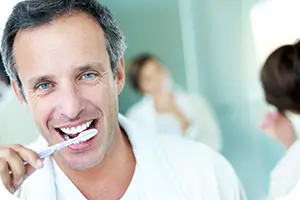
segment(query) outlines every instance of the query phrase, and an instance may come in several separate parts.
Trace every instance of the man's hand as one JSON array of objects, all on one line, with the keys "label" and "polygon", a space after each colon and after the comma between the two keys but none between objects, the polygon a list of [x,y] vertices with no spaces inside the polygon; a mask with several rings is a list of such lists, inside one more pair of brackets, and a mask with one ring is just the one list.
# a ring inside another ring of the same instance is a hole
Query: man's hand
[{"label": "man's hand", "polygon": [[[12,145],[10,146],[0,147],[0,172],[1,180],[5,187],[10,193],[14,194],[18,189],[26,178],[28,178],[35,170],[43,167],[43,161],[39,157],[37,153],[20,145]],[[26,162],[30,163],[24,166],[23,161],[28,161]]]},{"label": "man's hand", "polygon": [[261,127],[262,130],[268,133],[268,135],[269,135],[277,140],[281,143],[288,149],[292,146],[291,145],[297,140],[293,126],[289,119],[277,112],[270,112],[270,111],[265,114],[265,118],[262,126]]}]

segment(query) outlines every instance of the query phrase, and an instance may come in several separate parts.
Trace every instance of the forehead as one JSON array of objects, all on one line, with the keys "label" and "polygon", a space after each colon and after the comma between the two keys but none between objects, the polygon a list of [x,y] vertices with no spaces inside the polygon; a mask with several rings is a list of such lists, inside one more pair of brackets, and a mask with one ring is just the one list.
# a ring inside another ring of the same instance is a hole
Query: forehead
[{"label": "forehead", "polygon": [[162,66],[155,60],[151,60],[147,61],[141,71],[141,74],[144,75],[148,75],[159,72],[162,68]]},{"label": "forehead", "polygon": [[34,66],[36,71],[40,69],[45,70],[54,66],[58,68],[65,66],[84,65],[88,62],[98,62],[102,59],[107,59],[108,55],[106,49],[106,44],[103,30],[97,22],[86,14],[80,12],[76,12],[68,15],[59,17],[50,23],[40,26],[23,30],[18,33],[15,39],[13,51],[15,58],[17,67],[20,72],[25,68],[31,68]]}]

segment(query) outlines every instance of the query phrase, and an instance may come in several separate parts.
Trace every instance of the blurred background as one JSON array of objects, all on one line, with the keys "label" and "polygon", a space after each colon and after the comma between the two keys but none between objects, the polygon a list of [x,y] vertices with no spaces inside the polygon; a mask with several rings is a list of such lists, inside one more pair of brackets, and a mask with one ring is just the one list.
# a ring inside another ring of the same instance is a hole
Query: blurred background
[{"label": "blurred background", "polygon": [[[200,94],[210,102],[215,111],[222,131],[224,147],[221,153],[232,163],[243,183],[250,200],[262,199],[266,196],[268,188],[269,174],[284,151],[279,144],[260,131],[258,127],[263,115],[265,105],[259,81],[259,73],[260,65],[257,54],[255,41],[251,23],[251,9],[260,1],[256,0],[232,0],[228,1],[214,0],[132,0],[121,1],[102,0],[114,13],[127,39],[128,47],[125,57],[128,61],[138,53],[146,51],[159,55],[177,83],[189,92]],[[120,97],[120,113],[126,113],[127,109],[141,98],[132,89],[128,83]]]},{"label": "blurred background", "polygon": [[[199,94],[207,100],[215,112],[222,133],[223,143],[222,154],[230,161],[237,172],[245,188],[247,195],[250,200],[264,199],[268,193],[269,177],[271,171],[284,153],[283,147],[260,130],[259,126],[266,108],[259,80],[259,73],[262,62],[268,52],[281,42],[289,41],[290,35],[286,38],[282,35],[274,36],[279,32],[269,30],[274,16],[268,6],[264,5],[265,1],[255,0],[233,0],[227,1],[215,0],[99,0],[104,4],[114,13],[125,35],[128,46],[125,56],[127,64],[133,57],[142,52],[148,52],[160,56],[178,86],[190,93]],[[120,110],[122,114],[127,113],[129,108],[142,98],[128,83],[119,98]],[[0,133],[0,143],[6,143],[9,136]],[[7,12],[6,7],[1,6],[0,13]],[[22,137],[27,143],[31,138],[27,135]],[[286,6],[289,0],[283,1]]]}]

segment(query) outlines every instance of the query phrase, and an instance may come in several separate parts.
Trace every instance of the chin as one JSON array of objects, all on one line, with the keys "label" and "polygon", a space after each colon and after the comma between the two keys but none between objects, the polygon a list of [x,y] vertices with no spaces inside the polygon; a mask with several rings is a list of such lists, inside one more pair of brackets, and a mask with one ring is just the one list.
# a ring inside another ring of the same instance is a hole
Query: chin
[{"label": "chin", "polygon": [[82,152],[80,153],[78,152],[74,154],[74,153],[69,154],[64,156],[65,155],[61,155],[66,165],[67,164],[71,169],[76,170],[86,170],[94,167],[102,163],[103,159],[104,159],[106,150],[103,151],[102,149],[92,149],[89,151]]},{"label": "chin", "polygon": [[87,163],[69,163],[69,167],[74,170],[78,170],[82,171],[83,170],[87,170],[92,168],[100,164],[98,162],[94,163],[89,162]]}]

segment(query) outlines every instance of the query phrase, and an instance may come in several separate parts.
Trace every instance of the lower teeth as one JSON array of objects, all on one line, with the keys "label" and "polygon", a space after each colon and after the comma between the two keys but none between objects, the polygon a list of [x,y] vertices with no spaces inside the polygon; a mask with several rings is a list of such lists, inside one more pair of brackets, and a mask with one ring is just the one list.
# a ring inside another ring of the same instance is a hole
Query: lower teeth
[{"label": "lower teeth", "polygon": [[71,139],[68,135],[64,134],[64,138],[67,140],[70,140]]},{"label": "lower teeth", "polygon": [[[71,138],[70,137],[70,136],[66,134],[63,134],[64,138],[67,140],[73,139]],[[77,142],[72,143],[75,144],[79,144],[85,141],[79,141]]]}]

